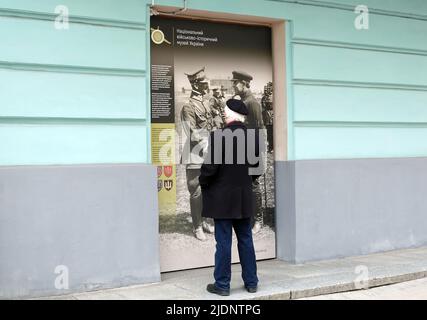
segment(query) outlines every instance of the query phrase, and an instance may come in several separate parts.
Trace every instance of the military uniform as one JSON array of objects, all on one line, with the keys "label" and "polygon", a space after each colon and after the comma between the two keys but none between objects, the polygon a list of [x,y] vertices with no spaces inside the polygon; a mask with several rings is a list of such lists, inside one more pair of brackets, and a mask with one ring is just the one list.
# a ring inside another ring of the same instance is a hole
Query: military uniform
[{"label": "military uniform", "polygon": [[[245,123],[248,129],[265,129],[262,117],[261,109],[261,105],[259,103],[255,98],[252,93],[248,88],[244,93],[239,94],[242,100],[245,104],[248,110],[248,114],[246,117]],[[245,72],[239,71],[232,71],[233,76],[232,81],[244,81],[248,83],[254,78]]]},{"label": "military uniform", "polygon": [[267,131],[268,152],[272,152],[273,150],[273,109],[271,99],[271,94],[266,93],[268,94],[264,94],[261,100],[262,111],[263,121]]},{"label": "military uniform", "polygon": [[203,99],[201,95],[192,94],[187,104],[182,107],[181,114],[181,122],[187,138],[186,143],[190,144],[183,148],[187,151],[183,154],[184,163],[187,163],[187,168],[194,169],[200,169],[203,155],[200,153],[195,153],[195,147],[203,145],[208,142],[207,141],[209,133],[214,129],[214,121],[210,107]]},{"label": "military uniform", "polygon": [[[225,122],[225,116],[224,111],[225,103],[224,99],[221,95],[217,95],[217,97],[215,94],[210,98],[209,103],[210,109],[212,110],[212,114],[215,128],[219,128],[218,129],[223,127]],[[219,88],[215,88],[216,89],[213,89],[214,93],[218,92]]]},{"label": "military uniform", "polygon": [[[252,93],[248,88],[244,93],[239,94],[242,100],[246,106],[248,110],[248,114],[245,120],[245,124],[248,129],[266,129],[263,122],[261,106]],[[253,223],[257,222],[262,224],[263,219],[262,196],[262,191],[260,186],[259,179],[253,182],[253,190],[255,198],[255,214]],[[248,83],[254,78],[245,72],[239,71],[232,71],[233,76],[232,81],[244,81]],[[265,142],[266,139],[262,134],[262,138]]]},{"label": "military uniform", "polygon": [[[182,162],[186,164],[186,177],[188,190],[190,194],[190,205],[193,227],[196,233],[202,226],[202,219],[201,215],[202,209],[202,203],[201,190],[199,182],[200,170],[203,160],[203,147],[207,146],[207,141],[209,134],[214,128],[212,113],[208,104],[204,101],[202,93],[193,89],[189,101],[183,107],[181,111],[181,123],[186,136],[182,158]],[[192,86],[202,83],[208,83],[203,69],[191,74],[186,74]],[[204,240],[204,235],[195,234],[199,240]]]}]

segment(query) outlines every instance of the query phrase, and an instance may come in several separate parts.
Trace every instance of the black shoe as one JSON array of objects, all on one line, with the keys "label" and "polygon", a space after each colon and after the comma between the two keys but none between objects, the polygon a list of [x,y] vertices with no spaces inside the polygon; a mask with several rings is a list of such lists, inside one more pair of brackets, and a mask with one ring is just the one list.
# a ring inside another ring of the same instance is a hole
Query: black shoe
[{"label": "black shoe", "polygon": [[215,284],[208,284],[206,290],[211,293],[220,295],[221,296],[228,296],[230,295],[230,291],[228,290],[224,290],[216,287]]},{"label": "black shoe", "polygon": [[257,291],[257,286],[255,287],[245,287],[248,292],[251,293],[256,293]]}]

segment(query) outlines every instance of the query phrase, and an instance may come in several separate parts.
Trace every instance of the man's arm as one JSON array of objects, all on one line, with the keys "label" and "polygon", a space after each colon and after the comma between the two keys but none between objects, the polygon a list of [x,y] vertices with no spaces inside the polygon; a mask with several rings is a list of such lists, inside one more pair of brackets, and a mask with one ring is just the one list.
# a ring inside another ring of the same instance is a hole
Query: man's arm
[{"label": "man's arm", "polygon": [[254,98],[250,103],[252,104],[252,107],[251,107],[254,112],[255,124],[256,128],[263,129],[261,128],[265,128],[263,119],[262,115],[262,111],[261,106]]},{"label": "man's arm", "polygon": [[200,128],[197,127],[196,116],[196,114],[193,108],[189,105],[184,105],[181,112],[181,120],[183,128],[187,135],[191,140],[191,141],[195,141],[198,143],[203,142],[204,138],[201,134]]},{"label": "man's arm", "polygon": [[201,167],[201,173],[199,177],[199,182],[202,189],[207,188],[215,179],[215,177],[219,168],[219,164],[215,164],[214,159],[214,136],[212,131],[210,134],[208,149],[204,162]]}]

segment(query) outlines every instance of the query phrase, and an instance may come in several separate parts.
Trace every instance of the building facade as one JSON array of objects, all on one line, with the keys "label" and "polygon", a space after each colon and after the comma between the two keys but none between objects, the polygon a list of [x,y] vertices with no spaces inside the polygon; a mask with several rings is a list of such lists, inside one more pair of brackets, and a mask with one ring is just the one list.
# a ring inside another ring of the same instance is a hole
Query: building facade
[{"label": "building facade", "polygon": [[161,12],[173,12],[183,8],[179,14],[195,18],[271,25],[273,32],[275,100],[275,147],[281,150],[276,155],[276,210],[277,258],[292,262],[341,257],[423,245],[427,244],[426,194],[427,180],[427,2],[423,0],[365,0],[362,8],[358,0],[216,0],[155,0],[66,0],[60,1],[0,0],[0,265],[0,298],[41,296],[160,281],[156,168],[150,160],[150,6]]}]

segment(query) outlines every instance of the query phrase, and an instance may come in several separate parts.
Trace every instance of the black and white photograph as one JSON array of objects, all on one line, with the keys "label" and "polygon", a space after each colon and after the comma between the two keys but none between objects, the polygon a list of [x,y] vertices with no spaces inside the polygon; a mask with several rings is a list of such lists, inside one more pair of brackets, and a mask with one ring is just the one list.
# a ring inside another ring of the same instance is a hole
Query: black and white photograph
[{"label": "black and white photograph", "polygon": [[[214,265],[213,254],[215,249],[214,228],[213,220],[209,218],[202,218],[202,196],[199,181],[201,162],[194,157],[193,150],[205,140],[210,132],[225,127],[224,109],[227,100],[232,98],[241,100],[250,107],[249,114],[245,118],[245,123],[249,129],[264,129],[267,149],[267,166],[263,175],[253,183],[253,192],[255,200],[255,215],[251,222],[257,259],[275,258],[274,212],[275,208],[274,189],[273,103],[271,31],[268,27],[238,25],[234,24],[166,18],[152,18],[153,38],[161,31],[159,41],[152,40],[152,70],[165,69],[164,64],[171,65],[170,74],[174,81],[166,88],[174,94],[168,101],[174,103],[168,108],[174,113],[176,162],[174,166],[176,176],[175,203],[160,204],[160,238],[162,270],[167,271]],[[186,157],[186,142],[190,143],[191,157]],[[238,255],[234,245],[233,261],[238,262]]]}]

